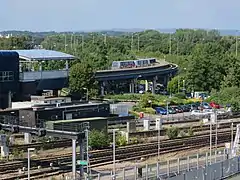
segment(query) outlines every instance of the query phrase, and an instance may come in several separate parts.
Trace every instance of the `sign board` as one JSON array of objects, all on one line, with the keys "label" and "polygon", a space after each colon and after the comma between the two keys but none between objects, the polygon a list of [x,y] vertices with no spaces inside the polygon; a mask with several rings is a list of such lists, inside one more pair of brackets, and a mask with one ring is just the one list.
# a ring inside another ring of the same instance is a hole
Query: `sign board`
[{"label": "sign board", "polygon": [[225,147],[226,149],[230,149],[231,143],[225,143]]},{"label": "sign board", "polygon": [[77,164],[80,165],[87,166],[88,164],[88,162],[84,160],[77,160]]}]

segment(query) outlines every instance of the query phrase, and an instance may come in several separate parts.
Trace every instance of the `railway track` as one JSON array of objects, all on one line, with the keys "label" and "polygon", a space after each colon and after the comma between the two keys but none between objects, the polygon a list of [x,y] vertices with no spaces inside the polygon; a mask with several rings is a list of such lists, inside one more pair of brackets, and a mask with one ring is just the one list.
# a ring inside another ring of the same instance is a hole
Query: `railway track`
[{"label": "railway track", "polygon": [[[39,149],[43,148],[46,149],[58,148],[69,147],[72,145],[71,140],[69,140],[63,139],[65,140],[51,141],[52,142],[36,143],[28,144],[16,145],[10,146],[10,151],[13,151],[13,149],[17,149],[21,151],[22,150],[26,152],[28,148],[32,148]],[[157,136],[158,131],[156,130],[150,130],[152,131],[144,132],[135,132],[131,133],[131,136],[140,136],[143,134],[144,136],[151,137]],[[192,126],[192,128],[194,132],[207,131],[210,129],[210,125],[204,125],[202,126]],[[218,130],[229,128],[230,128],[231,124],[230,122],[226,122],[219,124]],[[183,127],[178,129],[182,130],[180,131],[185,131],[189,129],[189,127]],[[165,135],[167,129],[163,129],[162,131],[161,129],[161,135]],[[239,124],[240,122],[233,122],[234,126],[237,124]],[[213,124],[213,129],[215,128]]]},{"label": "railway track", "polygon": [[[158,153],[157,145],[152,143],[148,143],[150,144],[145,144],[140,147],[132,147],[130,152],[130,147],[118,148],[116,151],[116,162],[129,161],[139,159],[144,157],[145,158],[156,156]],[[172,141],[166,141],[161,144],[161,149],[160,154],[164,154],[173,152],[190,150],[208,146],[209,140],[209,136],[205,136],[201,137],[193,137],[188,140],[186,139],[180,143],[178,140],[174,145],[173,139]],[[95,154],[97,156],[90,159],[91,168],[104,165],[111,164],[112,162],[112,151],[109,151],[107,156]],[[40,170],[31,174],[31,177],[35,179],[39,178],[48,177],[61,174],[63,171],[60,164],[59,168],[50,169],[46,167],[46,170]],[[217,145],[222,147],[224,142],[228,142],[230,139],[230,133],[222,132],[218,134],[219,140]],[[71,157],[67,157],[68,155],[60,158],[65,161],[63,165],[71,165]],[[16,174],[11,176],[3,178],[4,180],[8,180],[16,178]],[[18,177],[21,178],[26,178],[26,174],[23,174]],[[57,157],[46,159],[46,161],[52,160]],[[17,162],[10,166],[15,166],[20,162]],[[71,171],[70,167],[67,171]],[[213,134],[213,141],[215,138]],[[2,168],[0,165],[0,171]]]},{"label": "railway track", "polygon": [[[207,146],[209,143],[209,135],[199,135],[201,136],[196,136],[182,139],[161,141],[161,155],[166,153],[179,151],[183,150],[194,149]],[[116,149],[116,160],[120,162],[123,161],[138,159],[138,158],[145,157],[145,158],[156,155],[158,151],[158,146],[156,142],[152,143],[148,143],[139,145],[134,145],[122,147]],[[31,165],[34,167],[41,165],[43,167],[49,167],[49,163],[54,163],[55,166],[61,167],[61,164],[71,163],[72,159],[72,153],[67,153],[67,154],[44,158],[31,158]],[[112,150],[108,149],[106,150],[92,151],[90,152],[91,156],[90,161],[91,167],[95,167],[105,165],[112,163]],[[19,168],[26,167],[26,160],[22,160],[24,161],[12,162],[0,164],[0,172],[5,173],[10,170],[15,170]],[[230,132],[218,132],[218,143],[221,144],[225,142],[229,142],[231,136]],[[212,136],[214,142],[216,136]]]}]

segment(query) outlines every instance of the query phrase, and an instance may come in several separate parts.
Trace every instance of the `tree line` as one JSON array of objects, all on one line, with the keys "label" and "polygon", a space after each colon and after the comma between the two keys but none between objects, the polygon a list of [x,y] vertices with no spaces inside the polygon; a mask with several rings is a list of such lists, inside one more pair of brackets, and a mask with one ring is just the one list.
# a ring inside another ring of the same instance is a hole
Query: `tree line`
[{"label": "tree line", "polygon": [[[184,87],[188,92],[195,91],[203,91],[212,92],[213,98],[219,92],[223,93],[230,90],[239,90],[240,82],[239,76],[240,72],[239,60],[240,48],[237,36],[221,36],[219,32],[215,30],[206,31],[204,30],[179,29],[174,33],[168,34],[153,30],[147,30],[142,32],[115,34],[108,35],[107,32],[78,34],[63,33],[45,36],[34,40],[29,36],[16,36],[8,38],[0,38],[0,49],[29,49],[33,47],[37,44],[41,44],[46,49],[50,49],[64,52],[75,55],[78,59],[71,64],[72,70],[70,74],[70,86],[73,91],[82,91],[83,86],[89,89],[96,89],[97,83],[93,81],[94,72],[98,70],[108,69],[113,61],[134,59],[144,57],[155,57],[159,59],[165,59],[170,62],[175,63],[179,65],[179,74],[169,82],[168,90],[175,93]],[[58,68],[59,64],[53,66]]]}]

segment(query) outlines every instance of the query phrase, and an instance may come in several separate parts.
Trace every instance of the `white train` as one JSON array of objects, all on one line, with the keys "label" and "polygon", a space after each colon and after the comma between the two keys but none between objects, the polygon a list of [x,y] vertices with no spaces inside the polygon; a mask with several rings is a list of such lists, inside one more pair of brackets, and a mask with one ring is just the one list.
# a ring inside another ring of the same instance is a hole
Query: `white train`
[{"label": "white train", "polygon": [[118,69],[132,68],[143,67],[150,66],[156,63],[156,59],[155,58],[151,58],[149,59],[133,60],[118,61],[114,61],[113,60],[111,69],[113,70]]}]

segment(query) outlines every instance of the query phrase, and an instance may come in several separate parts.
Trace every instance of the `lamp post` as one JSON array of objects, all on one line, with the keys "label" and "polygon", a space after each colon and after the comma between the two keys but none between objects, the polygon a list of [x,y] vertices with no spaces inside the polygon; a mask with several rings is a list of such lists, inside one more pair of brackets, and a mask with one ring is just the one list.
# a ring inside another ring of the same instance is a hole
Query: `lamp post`
[{"label": "lamp post", "polygon": [[87,88],[83,88],[85,91],[86,89],[86,101],[88,101],[88,89]]},{"label": "lamp post", "polygon": [[157,167],[157,178],[159,174],[159,168],[160,154],[160,137],[161,133],[160,135],[161,125],[161,118],[159,119],[158,132],[158,154]]},{"label": "lamp post", "polygon": [[140,79],[142,76],[143,75],[138,75],[135,80],[136,83],[135,88],[136,93],[137,93],[138,85],[137,81],[139,77]]},{"label": "lamp post", "polygon": [[211,166],[212,156],[212,118],[213,120],[212,115],[213,115],[215,114],[211,114],[210,123],[210,140],[209,138],[210,144],[209,143],[210,149],[210,164]]},{"label": "lamp post", "polygon": [[89,136],[89,132],[88,127],[85,131],[86,139],[86,146],[87,160],[87,178],[89,178],[89,138],[88,140]]},{"label": "lamp post", "polygon": [[218,135],[217,137],[218,133],[218,127],[217,116],[217,112],[215,108],[214,115],[216,127],[215,134],[216,132],[215,137],[215,147],[217,151]]},{"label": "lamp post", "polygon": [[115,157],[116,145],[116,131],[120,130],[118,129],[113,129],[113,179],[115,180],[116,178],[116,161]]},{"label": "lamp post", "polygon": [[34,148],[28,148],[28,180],[30,180],[30,151],[34,151],[36,149]]}]

